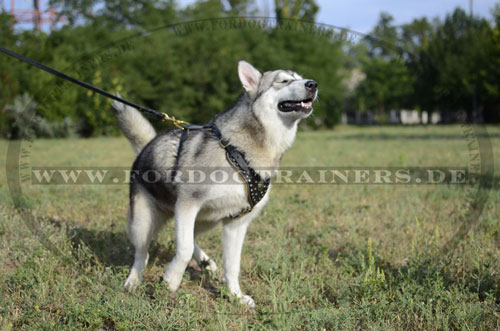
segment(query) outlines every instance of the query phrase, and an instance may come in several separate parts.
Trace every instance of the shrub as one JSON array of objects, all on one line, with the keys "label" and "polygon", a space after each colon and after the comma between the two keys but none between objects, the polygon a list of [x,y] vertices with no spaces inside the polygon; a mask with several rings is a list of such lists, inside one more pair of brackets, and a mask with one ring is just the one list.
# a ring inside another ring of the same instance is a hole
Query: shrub
[{"label": "shrub", "polygon": [[12,138],[19,138],[24,136],[39,137],[66,137],[75,132],[75,127],[73,121],[68,117],[64,118],[62,122],[59,123],[50,121],[36,114],[37,103],[26,93],[25,94],[16,96],[13,103],[4,107],[7,116],[11,117],[13,124],[10,128],[9,136]]}]

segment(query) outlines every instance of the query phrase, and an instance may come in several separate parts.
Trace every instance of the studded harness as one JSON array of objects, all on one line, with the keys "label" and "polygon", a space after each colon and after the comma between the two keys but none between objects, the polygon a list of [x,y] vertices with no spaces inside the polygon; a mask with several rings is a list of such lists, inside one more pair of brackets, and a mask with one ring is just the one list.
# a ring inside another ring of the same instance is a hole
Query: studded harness
[{"label": "studded harness", "polygon": [[244,153],[232,145],[230,145],[228,140],[223,138],[221,132],[214,124],[200,125],[195,125],[189,124],[183,129],[176,130],[177,133],[181,135],[176,158],[176,168],[177,168],[180,155],[182,151],[183,145],[190,131],[195,130],[207,130],[219,141],[219,145],[226,151],[226,159],[231,166],[238,174],[244,183],[247,199],[249,206],[234,214],[229,215],[228,218],[237,218],[252,211],[255,206],[260,202],[267,192],[271,181],[270,178],[264,179],[250,166],[245,158]]}]

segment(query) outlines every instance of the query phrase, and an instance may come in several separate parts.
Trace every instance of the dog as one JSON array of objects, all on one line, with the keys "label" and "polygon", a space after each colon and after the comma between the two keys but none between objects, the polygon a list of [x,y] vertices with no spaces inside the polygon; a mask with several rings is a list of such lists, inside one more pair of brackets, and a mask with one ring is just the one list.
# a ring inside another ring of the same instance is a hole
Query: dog
[{"label": "dog", "polygon": [[[244,238],[249,224],[260,212],[268,200],[272,173],[263,169],[278,169],[283,154],[294,142],[299,122],[311,115],[318,92],[318,84],[313,80],[303,78],[293,71],[279,70],[262,73],[246,61],[238,61],[238,76],[244,90],[235,106],[215,116],[209,125],[192,129],[170,130],[157,134],[154,128],[136,109],[115,101],[113,107],[120,128],[128,139],[137,155],[131,171],[129,209],[127,227],[129,238],[135,248],[134,262],[124,286],[126,290],[132,290],[141,282],[143,272],[149,257],[149,246],[169,218],[175,218],[176,253],[172,261],[167,266],[162,278],[174,293],[179,287],[185,270],[192,257],[202,267],[214,272],[217,268],[215,262],[196,244],[196,237],[222,223],[223,267],[223,279],[232,294],[249,307],[254,307],[254,299],[242,293],[239,283],[240,259]],[[248,171],[247,183],[242,176],[239,183],[190,184],[182,170],[198,168],[207,169],[229,169],[231,179]],[[146,175],[153,173],[169,173],[161,180],[153,180]],[[260,196],[254,195],[252,185],[259,180]]]}]

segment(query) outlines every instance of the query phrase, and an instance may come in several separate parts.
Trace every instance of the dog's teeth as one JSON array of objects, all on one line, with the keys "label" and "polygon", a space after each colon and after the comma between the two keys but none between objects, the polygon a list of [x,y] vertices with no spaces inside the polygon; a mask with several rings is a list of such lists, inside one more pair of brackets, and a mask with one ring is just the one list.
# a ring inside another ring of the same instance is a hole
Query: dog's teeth
[{"label": "dog's teeth", "polygon": [[303,108],[304,106],[304,102],[302,100],[301,105]]}]

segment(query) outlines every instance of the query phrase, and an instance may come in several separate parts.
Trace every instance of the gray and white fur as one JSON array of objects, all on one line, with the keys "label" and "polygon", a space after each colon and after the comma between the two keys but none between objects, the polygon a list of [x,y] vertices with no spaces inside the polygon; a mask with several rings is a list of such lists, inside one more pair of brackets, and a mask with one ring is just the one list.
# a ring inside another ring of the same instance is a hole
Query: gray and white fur
[{"label": "gray and white fur", "polygon": [[[223,264],[223,279],[231,292],[243,303],[253,308],[254,300],[249,296],[243,294],[239,286],[240,256],[247,227],[267,202],[270,189],[251,212],[234,219],[228,218],[230,214],[235,214],[248,206],[245,187],[234,183],[206,185],[188,184],[182,169],[211,168],[229,169],[224,150],[217,139],[207,130],[195,130],[190,132],[184,142],[181,153],[177,156],[180,138],[178,133],[173,130],[163,132],[157,135],[150,123],[135,109],[115,101],[113,105],[120,128],[130,142],[137,156],[131,171],[143,174],[151,170],[163,173],[167,170],[174,170],[167,180],[151,181],[139,176],[131,180],[128,225],[129,237],[135,248],[135,260],[124,287],[129,291],[139,284],[149,256],[148,251],[149,245],[169,218],[175,218],[176,253],[172,261],[167,265],[163,278],[174,292],[179,288],[183,274],[190,260],[194,258],[198,264],[214,272],[217,268],[215,262],[195,243],[198,236],[222,223]],[[220,131],[225,139],[243,153],[250,166],[264,177],[269,177],[269,172],[261,169],[277,169],[284,152],[291,146],[295,138],[298,123],[312,113],[312,103],[318,95],[317,83],[288,70],[280,70],[261,73],[248,62],[240,61],[238,65],[238,75],[245,91],[233,107],[215,117],[212,122]]]}]

